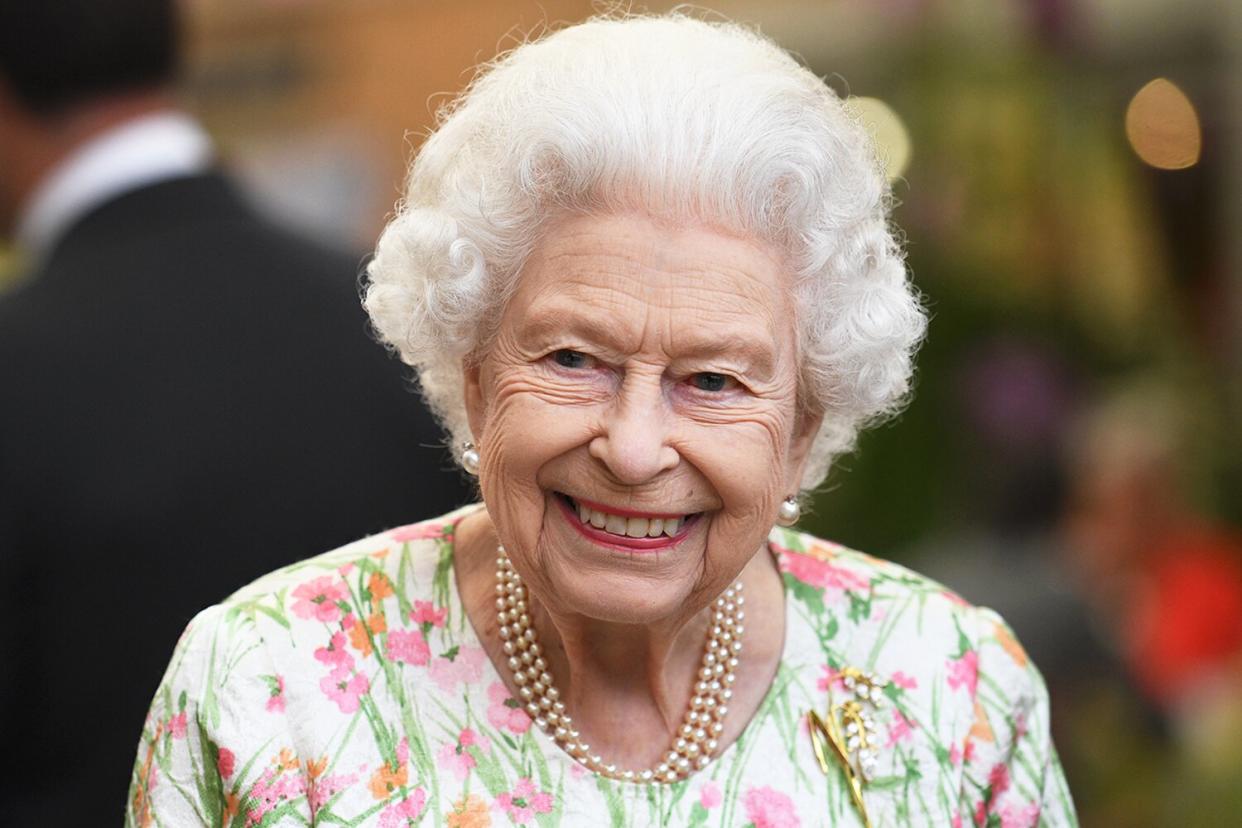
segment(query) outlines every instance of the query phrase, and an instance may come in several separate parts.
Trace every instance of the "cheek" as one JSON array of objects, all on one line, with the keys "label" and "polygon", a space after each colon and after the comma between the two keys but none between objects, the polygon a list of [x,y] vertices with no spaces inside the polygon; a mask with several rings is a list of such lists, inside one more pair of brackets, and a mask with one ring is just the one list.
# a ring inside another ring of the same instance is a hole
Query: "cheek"
[{"label": "cheek", "polygon": [[480,484],[498,533],[511,545],[510,554],[516,559],[537,548],[548,495],[540,486],[540,472],[546,465],[589,440],[596,418],[588,405],[567,403],[564,395],[548,389],[545,384],[533,382],[526,372],[510,371],[495,374],[491,378],[486,417],[480,442],[481,448]]}]

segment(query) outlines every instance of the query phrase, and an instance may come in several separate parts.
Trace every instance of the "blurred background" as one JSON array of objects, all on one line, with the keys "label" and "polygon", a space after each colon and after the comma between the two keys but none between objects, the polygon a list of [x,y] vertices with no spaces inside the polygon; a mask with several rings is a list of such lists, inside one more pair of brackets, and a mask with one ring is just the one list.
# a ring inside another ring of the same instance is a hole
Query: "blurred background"
[{"label": "blurred background", "polygon": [[[805,524],[813,532],[909,565],[1004,613],[1045,673],[1052,694],[1055,735],[1085,826],[1232,825],[1242,807],[1242,365],[1242,12],[1223,0],[719,0],[710,8],[761,29],[795,51],[853,105],[877,137],[892,178],[911,268],[933,316],[913,402],[899,420],[864,436],[858,453],[841,462]],[[372,245],[399,192],[403,168],[443,105],[471,79],[471,68],[545,25],[588,17],[593,4],[572,0],[193,0],[183,102],[203,121],[256,200],[295,225],[361,252]],[[12,252],[0,247],[0,290],[17,268]]]}]

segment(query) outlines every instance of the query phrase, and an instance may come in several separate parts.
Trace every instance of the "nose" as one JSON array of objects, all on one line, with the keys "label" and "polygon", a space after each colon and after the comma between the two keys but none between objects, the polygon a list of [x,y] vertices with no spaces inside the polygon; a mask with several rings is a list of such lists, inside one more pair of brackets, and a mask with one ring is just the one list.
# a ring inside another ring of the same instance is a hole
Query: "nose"
[{"label": "nose", "polygon": [[665,402],[659,378],[631,376],[626,380],[616,401],[605,417],[602,432],[589,442],[589,454],[605,465],[618,482],[628,486],[642,484],[675,467],[680,461],[679,454],[669,441],[671,425],[671,412]]}]

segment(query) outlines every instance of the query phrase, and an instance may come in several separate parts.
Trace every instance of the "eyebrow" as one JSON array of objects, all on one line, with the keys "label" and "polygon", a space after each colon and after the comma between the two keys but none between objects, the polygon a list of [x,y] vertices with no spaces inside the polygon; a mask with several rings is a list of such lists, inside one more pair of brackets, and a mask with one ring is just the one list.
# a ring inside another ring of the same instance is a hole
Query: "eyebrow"
[{"label": "eyebrow", "polygon": [[[675,359],[708,360],[725,356],[738,358],[742,364],[738,366],[744,373],[765,379],[771,377],[775,369],[775,353],[769,341],[733,332],[715,336],[705,336],[701,330],[693,329],[684,335],[678,334],[675,341]],[[621,356],[635,350],[633,341],[627,343],[621,327],[614,321],[596,314],[564,314],[561,307],[552,305],[537,313],[522,326],[520,333],[524,340],[542,340],[565,334],[577,336]]]}]

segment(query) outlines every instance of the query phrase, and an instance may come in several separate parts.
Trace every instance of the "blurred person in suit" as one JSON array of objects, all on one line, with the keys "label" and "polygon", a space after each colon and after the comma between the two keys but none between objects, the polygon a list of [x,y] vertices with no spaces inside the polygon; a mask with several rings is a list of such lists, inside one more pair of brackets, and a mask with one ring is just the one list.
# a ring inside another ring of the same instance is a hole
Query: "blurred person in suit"
[{"label": "blurred person in suit", "polygon": [[119,822],[143,716],[177,636],[193,613],[262,573],[355,536],[454,508],[469,497],[439,448],[440,432],[404,384],[400,367],[371,341],[357,295],[358,258],[301,239],[255,212],[218,168],[207,135],[175,106],[169,89],[178,59],[178,20],[174,0],[63,1],[0,0],[0,237],[12,238],[28,264],[26,279],[0,302],[0,734],[0,815],[11,825],[93,825]]}]

